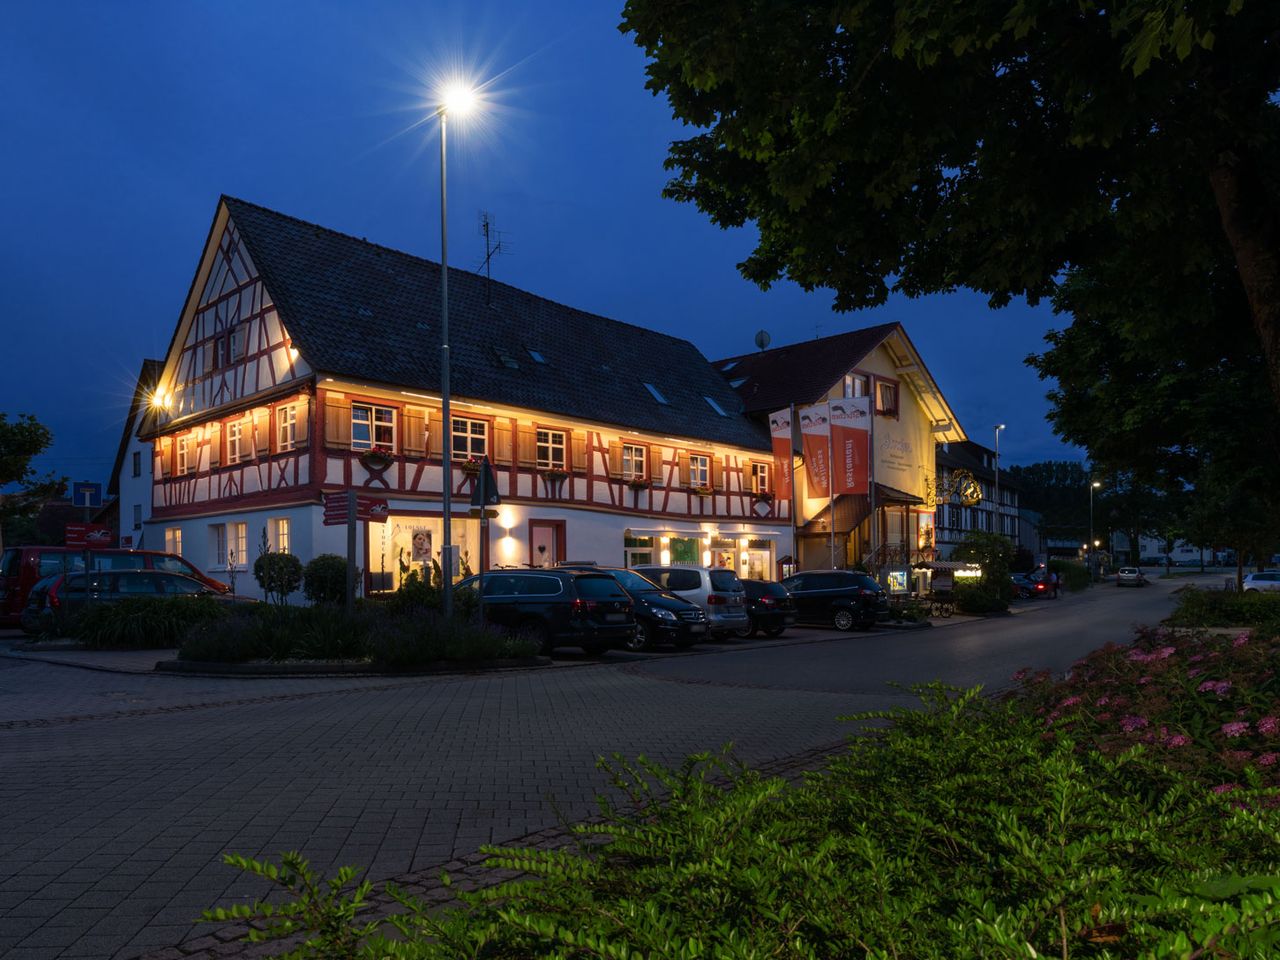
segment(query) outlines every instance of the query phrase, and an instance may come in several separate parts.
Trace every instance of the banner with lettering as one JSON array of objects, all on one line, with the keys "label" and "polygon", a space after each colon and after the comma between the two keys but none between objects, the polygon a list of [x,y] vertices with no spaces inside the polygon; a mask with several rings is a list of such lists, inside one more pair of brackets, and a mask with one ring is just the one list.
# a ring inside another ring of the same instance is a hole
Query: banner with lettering
[{"label": "banner with lettering", "polygon": [[792,469],[793,461],[791,413],[789,409],[783,409],[769,415],[771,441],[774,463],[776,494],[777,499],[789,501],[792,495]]},{"label": "banner with lettering", "polygon": [[824,403],[796,409],[800,420],[802,443],[808,485],[807,496],[812,497],[829,497],[831,493],[830,446],[831,440],[828,404]]},{"label": "banner with lettering", "polygon": [[829,403],[833,458],[834,491],[836,495],[852,494],[868,495],[870,479],[870,430],[871,416],[870,397],[836,399]]}]

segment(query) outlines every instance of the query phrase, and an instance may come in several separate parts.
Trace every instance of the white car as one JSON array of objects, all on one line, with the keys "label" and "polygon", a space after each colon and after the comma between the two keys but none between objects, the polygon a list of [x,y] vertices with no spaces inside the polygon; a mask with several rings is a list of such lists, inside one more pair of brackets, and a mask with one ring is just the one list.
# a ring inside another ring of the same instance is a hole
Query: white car
[{"label": "white car", "polygon": [[1280,571],[1269,571],[1267,572],[1253,572],[1246,575],[1243,580],[1243,592],[1275,591],[1280,592]]}]

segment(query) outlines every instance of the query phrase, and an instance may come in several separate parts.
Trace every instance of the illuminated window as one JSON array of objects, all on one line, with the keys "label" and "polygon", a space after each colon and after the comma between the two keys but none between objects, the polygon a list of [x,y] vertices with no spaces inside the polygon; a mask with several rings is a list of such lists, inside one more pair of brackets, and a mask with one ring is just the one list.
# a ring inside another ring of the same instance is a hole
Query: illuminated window
[{"label": "illuminated window", "polygon": [[290,519],[285,517],[271,519],[270,524],[272,547],[276,552],[285,553],[290,553]]},{"label": "illuminated window", "polygon": [[638,479],[643,480],[647,478],[647,449],[642,446],[625,443],[622,447],[622,473],[623,479],[628,480]]},{"label": "illuminated window", "polygon": [[182,529],[179,527],[170,527],[165,529],[165,550],[169,553],[181,556],[183,549]]},{"label": "illuminated window", "polygon": [[191,438],[184,436],[177,439],[176,455],[177,459],[176,468],[176,474],[180,476],[186,474],[193,467],[191,455]]},{"label": "illuminated window", "polygon": [[243,421],[232,421],[225,426],[226,439],[226,464],[236,464],[247,458],[247,452],[243,430]]},{"label": "illuminated window", "polygon": [[372,449],[393,452],[395,447],[395,429],[394,412],[393,408],[363,404],[352,404],[352,415],[351,448],[358,450],[368,450]]},{"label": "illuminated window", "polygon": [[846,397],[861,397],[867,395],[868,382],[866,375],[854,374],[846,374],[844,378],[844,384],[843,395]]},{"label": "illuminated window", "polygon": [[876,382],[876,404],[877,412],[886,415],[896,415],[898,408],[898,389],[897,384],[884,382]]},{"label": "illuminated window", "polygon": [[702,488],[710,487],[710,456],[693,454],[689,458],[689,483],[691,487]]},{"label": "illuminated window", "polygon": [[751,487],[753,493],[766,493],[770,491],[770,476],[771,468],[769,463],[756,462],[752,464]]},{"label": "illuminated window", "polygon": [[277,420],[277,450],[282,451],[294,450],[296,443],[297,415],[297,405],[292,405],[278,407],[276,412]]}]

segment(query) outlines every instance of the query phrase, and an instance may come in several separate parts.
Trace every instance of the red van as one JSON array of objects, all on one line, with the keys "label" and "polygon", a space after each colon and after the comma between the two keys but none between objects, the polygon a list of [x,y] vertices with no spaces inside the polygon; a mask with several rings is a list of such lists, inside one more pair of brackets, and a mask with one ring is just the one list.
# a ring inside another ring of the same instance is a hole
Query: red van
[{"label": "red van", "polygon": [[[0,626],[18,626],[32,586],[45,577],[57,574],[84,571],[86,550],[75,547],[45,546],[25,546],[5,549],[0,557]],[[193,578],[222,593],[230,593],[230,586],[205,575],[182,557],[164,552],[120,549],[90,549],[90,562],[94,570],[135,569],[153,569],[183,574]]]}]

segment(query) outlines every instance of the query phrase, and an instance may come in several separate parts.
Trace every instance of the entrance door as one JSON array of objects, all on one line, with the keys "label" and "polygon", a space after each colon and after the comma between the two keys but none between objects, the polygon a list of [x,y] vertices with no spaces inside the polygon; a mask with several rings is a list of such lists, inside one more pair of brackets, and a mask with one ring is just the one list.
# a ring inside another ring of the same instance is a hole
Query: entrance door
[{"label": "entrance door", "polygon": [[530,566],[537,567],[550,567],[565,559],[566,541],[565,520],[529,520]]}]

